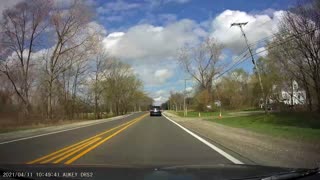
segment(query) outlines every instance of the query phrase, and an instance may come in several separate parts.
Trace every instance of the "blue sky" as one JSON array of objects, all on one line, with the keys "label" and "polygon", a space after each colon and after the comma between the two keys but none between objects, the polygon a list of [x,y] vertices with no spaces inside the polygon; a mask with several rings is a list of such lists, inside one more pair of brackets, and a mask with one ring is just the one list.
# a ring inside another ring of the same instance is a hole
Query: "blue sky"
[{"label": "blue sky", "polygon": [[[184,72],[177,62],[177,51],[186,44],[193,45],[198,44],[206,38],[213,37],[226,47],[221,56],[222,61],[229,65],[236,61],[238,56],[246,47],[240,31],[237,27],[230,28],[231,23],[236,22],[249,21],[248,25],[244,27],[250,43],[254,43],[277,32],[277,24],[281,18],[283,11],[293,6],[296,1],[288,0],[232,0],[228,1],[208,0],[161,0],[127,1],[123,0],[105,1],[101,1],[92,2],[97,14],[95,20],[98,24],[102,25],[107,32],[104,42],[107,50],[111,54],[132,65],[134,71],[144,83],[144,88],[147,93],[154,98],[157,104],[164,102],[168,97],[170,91],[182,91],[184,88],[184,79],[191,77]],[[250,61],[246,61],[238,66],[250,72],[252,71],[252,65]],[[263,42],[253,46],[253,51],[257,52],[265,50]],[[195,82],[190,79],[187,84],[188,90],[194,88]],[[255,57],[264,56],[267,52],[263,52]]]},{"label": "blue sky", "polygon": [[[98,17],[98,21],[110,30],[122,30],[139,23],[143,20],[147,20],[155,25],[164,25],[166,21],[158,21],[151,19],[162,14],[172,14],[178,19],[188,18],[200,22],[213,18],[220,13],[227,9],[243,11],[250,13],[261,13],[266,10],[270,9],[275,10],[282,10],[286,9],[294,4],[294,0],[229,0],[225,1],[219,0],[171,0],[139,1],[135,0],[125,1],[105,1],[101,0],[96,2],[97,9],[105,8],[104,12],[99,13]],[[122,2],[128,6],[123,12],[109,10],[106,8],[106,4],[115,3],[117,2]]]}]

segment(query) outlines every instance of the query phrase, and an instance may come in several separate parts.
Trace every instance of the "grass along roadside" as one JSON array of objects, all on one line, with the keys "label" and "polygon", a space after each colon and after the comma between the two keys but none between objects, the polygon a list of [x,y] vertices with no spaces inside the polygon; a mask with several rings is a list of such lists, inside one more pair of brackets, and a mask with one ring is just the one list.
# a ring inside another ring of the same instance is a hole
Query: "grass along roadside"
[{"label": "grass along roadside", "polygon": [[[253,111],[247,110],[243,110],[245,111],[222,111],[221,114],[222,117],[233,117],[244,116],[254,114],[261,114],[265,112],[263,111],[259,110],[251,110]],[[220,114],[221,113],[217,111],[215,112],[202,112],[192,111],[188,111],[187,115],[186,117],[203,117],[214,118],[218,118]],[[179,116],[181,117],[185,117],[184,114],[184,112],[182,111],[169,111],[169,112]],[[200,116],[199,115],[200,112]]]},{"label": "grass along roadside", "polygon": [[213,118],[204,118],[204,120],[212,121],[218,123],[229,126],[237,128],[241,128],[249,130],[256,132],[270,135],[280,137],[301,140],[320,140],[320,119],[319,115],[312,114],[308,113],[295,113],[292,112],[288,113],[281,113],[259,114],[254,114],[243,116],[226,116],[221,119]]},{"label": "grass along roadside", "polygon": [[[188,111],[186,118],[187,117],[199,117],[199,113],[200,113],[200,117],[208,117],[219,116],[219,112],[200,112],[192,111]],[[184,112],[182,111],[168,111],[171,113],[175,113],[173,114],[177,115],[181,117],[184,117]],[[228,114],[228,112],[224,112],[221,114],[226,115]]]}]

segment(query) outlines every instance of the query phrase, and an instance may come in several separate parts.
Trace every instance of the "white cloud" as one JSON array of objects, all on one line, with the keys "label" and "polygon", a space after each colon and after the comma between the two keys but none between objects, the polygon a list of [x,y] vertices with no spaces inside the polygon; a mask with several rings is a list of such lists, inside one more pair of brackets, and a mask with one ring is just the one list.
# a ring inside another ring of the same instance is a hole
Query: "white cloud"
[{"label": "white cloud", "polygon": [[5,1],[0,1],[0,19],[2,19],[2,14],[6,9],[14,7],[17,3],[21,2],[23,0],[9,0],[7,1],[3,0]]},{"label": "white cloud", "polygon": [[265,47],[261,47],[257,49],[256,52],[257,53],[259,53],[257,55],[262,57],[266,57],[268,53],[268,52]]},{"label": "white cloud", "polygon": [[160,96],[158,97],[153,98],[154,102],[154,106],[155,105],[159,106],[167,100],[168,99],[161,96]]},{"label": "white cloud", "polygon": [[191,92],[193,89],[193,87],[187,87],[186,90],[187,92]]},{"label": "white cloud", "polygon": [[113,32],[104,40],[105,46],[111,55],[122,58],[127,59],[135,60],[152,59],[156,61],[160,59],[165,59],[169,57],[175,57],[177,50],[187,43],[191,44],[199,42],[199,34],[193,32],[195,31],[193,30],[201,28],[193,21],[188,19],[184,19],[167,25],[163,27],[161,26],[155,26],[148,24],[143,24],[134,26],[128,29],[127,32],[114,32],[117,34],[121,33],[123,35],[115,37]]},{"label": "white cloud", "polygon": [[245,43],[240,30],[238,26],[230,27],[232,23],[239,22],[248,22],[247,26],[243,26],[243,28],[246,33],[249,43],[254,43],[259,40],[265,37],[270,36],[277,31],[277,24],[279,20],[283,13],[283,11],[274,11],[272,16],[264,14],[249,14],[245,12],[241,11],[233,10],[225,10],[215,18],[212,22],[212,31],[211,36],[215,37],[221,42],[228,48],[232,49],[234,52],[238,53],[246,47]]},{"label": "white cloud", "polygon": [[151,95],[154,101],[155,106],[156,105],[160,105],[166,101],[168,100],[169,96],[170,93],[168,91],[164,90],[161,89],[161,90],[156,91],[155,93]]},{"label": "white cloud", "polygon": [[154,63],[144,63],[140,64],[138,63],[133,65],[134,72],[135,72],[144,83],[146,88],[147,87],[158,87],[163,85],[169,82],[170,78],[174,76],[176,66],[178,65],[171,63],[166,64]]},{"label": "white cloud", "polygon": [[96,21],[92,21],[88,23],[86,27],[89,33],[97,32],[102,35],[105,36],[107,35],[107,31],[104,26],[103,26],[97,22]]},{"label": "white cloud", "polygon": [[157,90],[155,94],[159,96],[160,95],[164,94],[166,91],[162,90],[158,90],[158,92]]},{"label": "white cloud", "polygon": [[219,57],[219,59],[223,60],[228,57],[227,56],[225,53],[221,53]]},{"label": "white cloud", "polygon": [[167,69],[158,69],[160,70],[156,70],[154,74],[155,78],[158,78],[160,82],[164,82],[171,77],[172,77],[173,73]]}]

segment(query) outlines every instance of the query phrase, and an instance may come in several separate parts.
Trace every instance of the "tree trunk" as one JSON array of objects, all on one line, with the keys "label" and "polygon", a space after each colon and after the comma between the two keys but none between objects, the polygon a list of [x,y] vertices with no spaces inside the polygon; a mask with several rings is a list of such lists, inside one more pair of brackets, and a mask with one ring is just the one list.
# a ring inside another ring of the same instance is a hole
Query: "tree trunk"
[{"label": "tree trunk", "polygon": [[316,87],[315,87],[317,99],[317,112],[320,113],[320,88],[318,83],[315,84]]},{"label": "tree trunk", "polygon": [[52,112],[52,85],[53,87],[52,83],[53,85],[52,77],[49,81],[49,89],[47,90],[49,90],[48,94],[49,92],[48,101],[48,116],[47,118],[51,120],[53,119]]},{"label": "tree trunk", "polygon": [[113,115],[113,106],[110,102],[110,109],[109,113]]},{"label": "tree trunk", "polygon": [[306,94],[306,100],[308,103],[308,109],[311,113],[312,112],[312,108],[313,110],[312,105],[312,101],[310,89],[306,82],[303,84],[305,84]]},{"label": "tree trunk", "polygon": [[98,119],[99,119],[99,115],[98,112],[99,114],[98,109],[98,99],[99,98],[95,97],[95,109],[94,114],[95,112],[95,118]]}]

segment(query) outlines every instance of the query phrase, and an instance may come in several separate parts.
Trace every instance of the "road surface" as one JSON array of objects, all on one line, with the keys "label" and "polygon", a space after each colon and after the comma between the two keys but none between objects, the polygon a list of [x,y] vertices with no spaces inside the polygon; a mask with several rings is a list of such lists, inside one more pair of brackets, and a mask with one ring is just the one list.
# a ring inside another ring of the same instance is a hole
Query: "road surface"
[{"label": "road surface", "polygon": [[185,130],[163,116],[159,117],[149,117],[149,113],[144,112],[133,114],[129,116],[118,120],[106,122],[73,130],[61,132],[4,144],[0,144],[0,163],[4,164],[8,163],[19,164],[72,164],[95,165],[107,164],[112,165],[176,165],[205,164],[229,164],[235,163],[220,149],[213,149],[216,147],[210,147],[211,143],[203,142],[189,133]]}]

